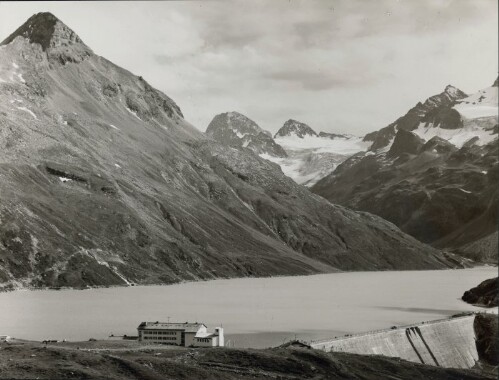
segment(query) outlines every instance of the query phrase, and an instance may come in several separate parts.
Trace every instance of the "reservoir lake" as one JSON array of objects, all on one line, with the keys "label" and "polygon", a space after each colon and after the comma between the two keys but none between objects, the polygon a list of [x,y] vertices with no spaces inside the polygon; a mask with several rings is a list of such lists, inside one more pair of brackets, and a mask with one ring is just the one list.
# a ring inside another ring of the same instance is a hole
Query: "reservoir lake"
[{"label": "reservoir lake", "polygon": [[226,346],[263,348],[278,345],[295,338],[308,341],[444,318],[461,312],[484,310],[461,301],[463,292],[485,280],[497,276],[497,267],[485,266],[469,269],[451,270],[370,272],[352,272],[290,277],[248,278],[186,283],[164,286],[145,286],[102,288],[82,290],[22,290],[0,293],[0,335],[8,335],[20,339],[39,340],[50,339],[80,341],[91,338],[105,339],[110,335],[136,335],[139,323],[143,321],[203,322],[211,329],[220,325],[224,326]]}]

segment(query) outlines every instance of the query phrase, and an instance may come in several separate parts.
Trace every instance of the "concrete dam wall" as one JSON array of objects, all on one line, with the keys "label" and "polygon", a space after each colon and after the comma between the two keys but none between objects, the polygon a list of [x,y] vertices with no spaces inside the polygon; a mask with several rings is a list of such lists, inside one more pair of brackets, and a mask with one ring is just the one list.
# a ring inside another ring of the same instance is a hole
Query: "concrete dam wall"
[{"label": "concrete dam wall", "polygon": [[415,325],[400,327],[394,329],[371,332],[327,340],[315,341],[310,344],[311,348],[319,349],[329,352],[344,352],[368,355],[382,355],[392,357],[398,357],[409,361],[448,368],[471,368],[479,358],[475,342],[474,320],[475,314],[450,319],[440,320]]}]

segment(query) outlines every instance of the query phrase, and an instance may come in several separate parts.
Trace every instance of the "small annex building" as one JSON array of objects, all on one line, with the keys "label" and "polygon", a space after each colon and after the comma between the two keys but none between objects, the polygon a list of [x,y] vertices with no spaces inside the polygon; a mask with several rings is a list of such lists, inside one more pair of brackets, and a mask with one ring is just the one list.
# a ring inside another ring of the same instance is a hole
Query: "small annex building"
[{"label": "small annex building", "polygon": [[138,340],[145,343],[164,344],[168,344],[189,347],[224,347],[224,332],[222,327],[216,327],[213,333],[208,332],[207,326],[202,323],[180,323],[158,322],[142,322],[138,327]]}]

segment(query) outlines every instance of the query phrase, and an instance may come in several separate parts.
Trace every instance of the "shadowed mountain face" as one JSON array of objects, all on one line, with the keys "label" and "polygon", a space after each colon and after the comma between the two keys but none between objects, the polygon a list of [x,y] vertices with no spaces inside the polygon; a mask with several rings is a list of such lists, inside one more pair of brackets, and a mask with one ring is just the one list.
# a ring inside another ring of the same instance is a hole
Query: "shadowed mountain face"
[{"label": "shadowed mountain face", "polygon": [[374,213],[392,222],[408,233],[420,240],[440,248],[448,248],[476,261],[497,263],[497,208],[499,197],[497,126],[497,87],[490,87],[468,97],[458,90],[448,86],[443,93],[430,98],[423,104],[419,103],[404,116],[389,126],[365,137],[373,142],[368,152],[358,153],[341,164],[334,172],[317,183],[311,190],[334,202],[356,209]]},{"label": "shadowed mountain face", "polygon": [[[0,46],[0,282],[4,286],[75,286],[138,283],[170,283],[178,281],[243,276],[261,276],[329,272],[337,270],[410,269],[444,268],[449,265],[439,252],[417,241],[380,218],[333,205],[284,176],[278,166],[259,157],[250,150],[227,147],[209,139],[185,121],[179,108],[170,98],[152,87],[144,80],[92,53],[71,30],[50,14],[39,14],[27,21],[33,25],[53,25],[26,35],[29,26],[23,26]],[[58,43],[67,35],[70,42]]]}]

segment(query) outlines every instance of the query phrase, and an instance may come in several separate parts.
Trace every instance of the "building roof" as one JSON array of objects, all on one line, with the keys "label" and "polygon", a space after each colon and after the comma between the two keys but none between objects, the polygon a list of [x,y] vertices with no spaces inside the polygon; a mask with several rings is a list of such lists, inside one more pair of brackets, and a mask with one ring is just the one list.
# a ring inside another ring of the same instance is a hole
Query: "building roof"
[{"label": "building roof", "polygon": [[218,334],[214,333],[197,333],[195,336],[195,338],[211,338],[218,337]]},{"label": "building roof", "polygon": [[187,323],[189,322],[181,323],[158,322],[142,322],[137,329],[142,330],[179,330],[187,332],[197,332],[202,327],[206,327],[206,325],[199,323]]}]

